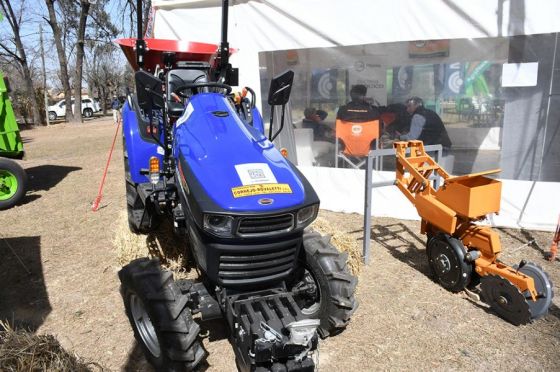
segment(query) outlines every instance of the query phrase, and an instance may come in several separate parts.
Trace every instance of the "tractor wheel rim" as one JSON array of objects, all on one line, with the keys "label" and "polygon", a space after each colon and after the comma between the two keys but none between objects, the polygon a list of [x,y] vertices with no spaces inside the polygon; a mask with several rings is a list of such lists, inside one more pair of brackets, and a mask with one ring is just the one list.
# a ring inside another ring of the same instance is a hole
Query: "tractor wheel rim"
[{"label": "tractor wheel rim", "polygon": [[0,170],[0,200],[7,200],[13,197],[18,189],[18,182],[17,178],[14,174],[9,171],[5,170]]},{"label": "tractor wheel rim", "polygon": [[138,296],[133,293],[130,298],[130,303],[131,311],[136,328],[142,340],[152,355],[153,354],[157,359],[161,354],[161,350],[155,329],[144,306],[144,305]]},{"label": "tractor wheel rim", "polygon": [[315,285],[315,289],[314,293],[309,293],[310,297],[314,302],[308,306],[301,309],[302,314],[306,315],[310,315],[315,313],[320,307],[321,296],[319,284],[310,272],[306,268],[302,281]]}]

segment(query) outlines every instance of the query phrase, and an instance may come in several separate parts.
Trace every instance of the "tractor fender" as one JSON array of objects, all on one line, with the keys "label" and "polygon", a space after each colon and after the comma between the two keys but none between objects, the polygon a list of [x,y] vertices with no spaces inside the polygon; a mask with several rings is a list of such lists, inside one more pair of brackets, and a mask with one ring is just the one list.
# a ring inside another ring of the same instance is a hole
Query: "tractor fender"
[{"label": "tractor fender", "polygon": [[[149,121],[141,114],[136,97],[132,95],[130,95],[123,106],[122,112],[123,134],[123,146],[128,158],[128,168],[130,172],[131,181],[136,184],[149,182],[148,176],[140,174],[141,169],[145,169],[149,167],[149,161],[150,157],[155,156],[159,158],[161,163],[163,156],[163,149],[159,146],[157,142],[150,134],[150,128]],[[160,125],[154,125],[157,130],[157,136],[161,135],[160,130]]]}]

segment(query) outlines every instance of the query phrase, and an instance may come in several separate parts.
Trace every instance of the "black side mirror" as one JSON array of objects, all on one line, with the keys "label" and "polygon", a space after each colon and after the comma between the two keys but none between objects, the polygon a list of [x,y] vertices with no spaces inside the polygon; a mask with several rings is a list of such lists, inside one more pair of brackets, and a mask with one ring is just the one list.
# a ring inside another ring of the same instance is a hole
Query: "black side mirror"
[{"label": "black side mirror", "polygon": [[278,105],[285,105],[288,101],[290,96],[294,75],[294,71],[288,70],[282,74],[273,78],[270,86],[268,98],[268,104],[273,106]]},{"label": "black side mirror", "polygon": [[153,75],[143,70],[140,70],[135,73],[135,77],[137,94],[138,104],[145,114],[150,115],[152,109],[164,109],[164,97],[162,87],[162,81]]},{"label": "black side mirror", "polygon": [[271,82],[268,99],[268,104],[272,106],[282,106],[282,111],[280,123],[280,127],[274,135],[272,135],[274,118],[274,110],[271,110],[271,117],[269,129],[269,138],[272,142],[279,135],[283,128],[284,124],[285,105],[288,103],[291,91],[294,75],[294,71],[289,70],[273,78]]}]

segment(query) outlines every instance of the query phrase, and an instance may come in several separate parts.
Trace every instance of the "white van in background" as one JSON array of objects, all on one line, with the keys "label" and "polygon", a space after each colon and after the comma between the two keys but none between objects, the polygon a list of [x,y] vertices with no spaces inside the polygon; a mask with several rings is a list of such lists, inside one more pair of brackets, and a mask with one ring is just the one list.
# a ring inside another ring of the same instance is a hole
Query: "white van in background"
[{"label": "white van in background", "polygon": [[[87,97],[82,97],[82,116],[86,118],[92,117],[94,113],[101,111],[100,105],[98,101],[90,98],[86,96]],[[55,104],[48,107],[49,120],[55,120],[64,117],[66,113],[66,104],[65,100],[61,100]],[[74,98],[72,98],[72,111],[74,111]]]}]

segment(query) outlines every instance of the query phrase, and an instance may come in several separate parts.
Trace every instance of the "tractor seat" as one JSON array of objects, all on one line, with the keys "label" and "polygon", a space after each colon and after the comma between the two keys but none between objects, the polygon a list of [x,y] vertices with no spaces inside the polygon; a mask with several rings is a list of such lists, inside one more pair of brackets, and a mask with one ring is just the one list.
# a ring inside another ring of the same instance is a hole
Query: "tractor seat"
[{"label": "tractor seat", "polygon": [[206,70],[202,68],[200,69],[191,68],[187,69],[174,69],[169,71],[167,75],[167,99],[172,100],[170,94],[176,89],[182,85],[192,83],[197,83],[208,82],[208,76]]}]

